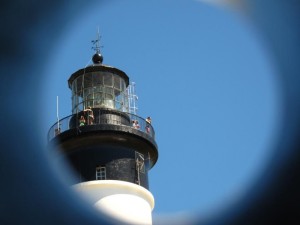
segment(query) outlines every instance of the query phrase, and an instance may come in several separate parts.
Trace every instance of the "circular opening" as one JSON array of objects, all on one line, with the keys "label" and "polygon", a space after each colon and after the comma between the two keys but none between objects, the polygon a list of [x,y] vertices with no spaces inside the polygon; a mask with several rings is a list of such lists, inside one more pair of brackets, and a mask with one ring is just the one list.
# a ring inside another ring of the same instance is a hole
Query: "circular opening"
[{"label": "circular opening", "polygon": [[279,123],[280,112],[279,89],[271,59],[265,49],[261,39],[250,25],[231,12],[195,1],[162,1],[140,2],[136,0],[108,4],[101,8],[97,7],[90,8],[79,17],[72,22],[51,53],[52,57],[48,64],[44,92],[41,103],[45,120],[43,125],[45,133],[56,121],[56,96],[59,96],[59,117],[70,116],[72,106],[67,81],[70,75],[77,70],[85,67],[87,62],[93,55],[90,44],[99,25],[104,47],[101,51],[105,59],[103,63],[121,69],[136,83],[139,97],[139,108],[138,115],[145,117],[151,115],[159,150],[159,161],[149,174],[150,190],[155,198],[154,214],[194,213],[203,216],[230,204],[243,197],[247,190],[267,164],[273,142]]}]

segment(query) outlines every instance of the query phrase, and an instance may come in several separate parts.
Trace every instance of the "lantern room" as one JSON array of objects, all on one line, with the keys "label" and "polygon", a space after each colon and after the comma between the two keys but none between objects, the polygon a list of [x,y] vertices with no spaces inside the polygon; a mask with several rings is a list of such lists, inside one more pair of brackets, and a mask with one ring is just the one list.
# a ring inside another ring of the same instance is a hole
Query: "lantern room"
[{"label": "lantern room", "polygon": [[114,109],[123,112],[129,112],[129,106],[128,99],[127,88],[129,84],[129,79],[127,75],[122,71],[113,67],[101,64],[93,58],[94,64],[78,71],[72,74],[68,81],[69,87],[72,92],[72,113],[75,114],[88,108],[105,108]]}]

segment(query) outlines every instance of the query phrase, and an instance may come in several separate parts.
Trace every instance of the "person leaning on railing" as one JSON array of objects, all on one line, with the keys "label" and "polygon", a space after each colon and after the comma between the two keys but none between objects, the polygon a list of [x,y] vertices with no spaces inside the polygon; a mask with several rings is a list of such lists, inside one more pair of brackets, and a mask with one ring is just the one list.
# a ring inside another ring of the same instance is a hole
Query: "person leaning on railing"
[{"label": "person leaning on railing", "polygon": [[151,124],[151,117],[148,116],[146,119],[146,122],[150,124]]},{"label": "person leaning on railing", "polygon": [[152,122],[151,117],[148,116],[146,119],[146,124],[147,122],[146,127],[146,132],[149,133],[150,133],[150,126],[149,126],[151,123]]},{"label": "person leaning on railing", "polygon": [[139,129],[140,127],[140,126],[137,120],[132,120],[132,125],[135,129]]},{"label": "person leaning on railing", "polygon": [[87,123],[88,125],[92,125],[94,122],[94,117],[93,112],[90,106],[88,107],[86,107],[88,108],[84,110],[84,114],[87,115]]},{"label": "person leaning on railing", "polygon": [[86,123],[86,121],[83,115],[82,115],[79,120],[79,126],[84,126]]}]

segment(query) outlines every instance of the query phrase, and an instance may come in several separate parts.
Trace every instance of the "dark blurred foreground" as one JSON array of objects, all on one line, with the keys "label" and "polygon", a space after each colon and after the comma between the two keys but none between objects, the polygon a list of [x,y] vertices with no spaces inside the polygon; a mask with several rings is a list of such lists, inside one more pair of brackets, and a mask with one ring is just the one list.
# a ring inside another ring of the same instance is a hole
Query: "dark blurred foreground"
[{"label": "dark blurred foreground", "polygon": [[[1,1],[1,37],[0,41],[1,51],[0,59],[1,71],[1,103],[2,127],[1,131],[0,170],[1,179],[0,186],[0,224],[54,224],[58,225],[95,224],[114,224],[87,206],[70,191],[56,171],[52,168],[45,154],[38,134],[40,117],[38,108],[39,86],[43,79],[43,71],[48,59],[48,51],[55,45],[55,41],[62,33],[72,19],[80,14],[90,2],[79,0],[68,3],[64,0],[56,1]],[[278,142],[274,144],[274,154],[269,166],[249,192],[248,197],[219,215],[215,214],[210,220],[194,222],[198,224],[239,224],[243,225],[278,224],[300,224],[300,50],[300,3],[295,0],[253,0],[249,2],[249,15],[258,29],[263,35],[277,63],[283,90],[284,112],[281,131]],[[190,224],[187,220],[180,224]]]}]

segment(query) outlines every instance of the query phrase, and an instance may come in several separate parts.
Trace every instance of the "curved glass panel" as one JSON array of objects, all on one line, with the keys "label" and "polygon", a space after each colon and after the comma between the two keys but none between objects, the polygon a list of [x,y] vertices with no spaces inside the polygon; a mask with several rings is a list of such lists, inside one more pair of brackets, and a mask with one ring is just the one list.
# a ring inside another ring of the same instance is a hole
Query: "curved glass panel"
[{"label": "curved glass panel", "polygon": [[99,107],[116,109],[124,112],[128,112],[128,100],[126,97],[126,84],[124,80],[118,75],[113,73],[107,72],[100,72],[96,72],[86,73],[79,77],[74,80],[71,86],[72,88],[72,114],[77,113],[89,107],[94,108],[101,108]]}]

